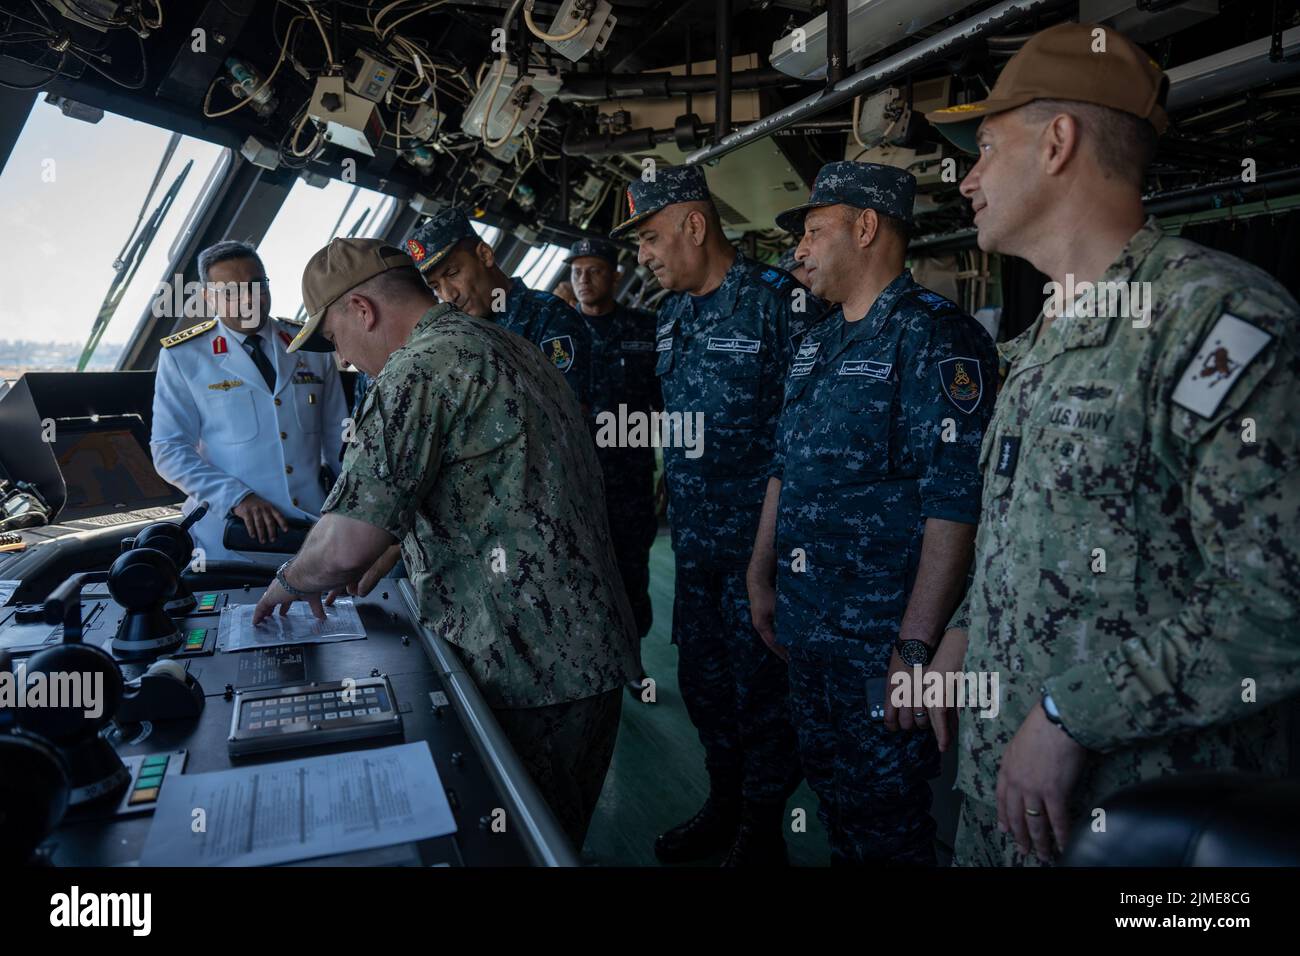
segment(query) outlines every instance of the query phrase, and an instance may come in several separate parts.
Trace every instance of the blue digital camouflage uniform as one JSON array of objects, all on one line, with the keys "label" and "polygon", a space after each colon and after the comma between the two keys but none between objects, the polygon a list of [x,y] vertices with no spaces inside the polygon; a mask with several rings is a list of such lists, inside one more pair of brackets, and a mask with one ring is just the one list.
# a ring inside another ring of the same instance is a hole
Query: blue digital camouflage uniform
[{"label": "blue digital camouflage uniform", "polygon": [[602,316],[583,315],[591,336],[592,403],[589,418],[596,427],[597,456],[604,475],[607,511],[619,567],[641,637],[648,633],[653,619],[649,590],[649,552],[657,532],[654,498],[655,453],[653,446],[625,447],[602,439],[601,415],[613,422],[616,437],[621,405],[625,416],[636,411],[647,415],[663,407],[656,367],[655,316],[616,304],[611,312]]},{"label": "blue digital camouflage uniform", "polygon": [[[938,749],[930,732],[890,733],[870,711],[883,702],[884,686],[868,694],[868,681],[885,677],[919,566],[925,523],[930,518],[972,524],[978,522],[980,486],[977,458],[996,389],[996,353],[987,332],[953,303],[919,285],[905,268],[878,296],[864,317],[849,323],[838,306],[802,337],[789,373],[773,475],[782,479],[775,542],[778,569],[775,630],[789,655],[790,701],[804,771],[820,802],[819,814],[828,831],[834,863],[934,863],[930,778],[939,773]],[[912,218],[916,179],[903,169],[869,163],[833,162],[821,168],[807,202],[776,217],[781,228],[800,233],[808,209],[839,204],[874,210],[907,224]]]},{"label": "blue digital camouflage uniform", "polygon": [[868,713],[866,682],[885,675],[919,564],[924,526],[928,517],[973,524],[978,521],[980,482],[977,462],[982,436],[993,407],[996,367],[994,345],[984,330],[953,303],[917,284],[906,270],[885,288],[863,320],[847,323],[839,306],[803,336],[787,381],[776,475],[782,479],[776,537],[778,564],[776,632],[790,655],[791,704],[805,774],[816,793],[836,862],[934,862],[929,780],[939,772],[938,752],[931,733],[891,733]]},{"label": "blue digital camouflage uniform", "polygon": [[657,315],[658,372],[667,413],[703,414],[702,453],[692,459],[685,448],[664,448],[676,573],[673,638],[679,649],[679,684],[691,719],[699,732],[714,793],[761,804],[783,803],[799,780],[795,740],[787,708],[786,665],[768,650],[751,625],[745,576],[776,445],[776,429],[793,343],[811,318],[811,295],[787,273],[738,254],[719,288],[710,295],[669,294]]},{"label": "blue digital camouflage uniform", "polygon": [[[580,316],[562,300],[549,293],[530,289],[517,277],[511,280],[500,313],[494,311],[482,318],[494,320],[511,331],[538,345],[565,377],[584,409],[590,406],[591,351],[587,329]],[[404,248],[423,276],[428,274],[465,239],[479,240],[479,236],[464,211],[456,207],[448,207],[437,212],[418,226],[405,241]]]},{"label": "blue digital camouflage uniform", "polygon": [[548,292],[530,289],[520,278],[514,277],[505,296],[505,307],[502,313],[491,313],[487,316],[509,330],[538,345],[556,368],[564,374],[585,412],[592,407],[592,346],[589,328],[580,315],[563,300]]}]

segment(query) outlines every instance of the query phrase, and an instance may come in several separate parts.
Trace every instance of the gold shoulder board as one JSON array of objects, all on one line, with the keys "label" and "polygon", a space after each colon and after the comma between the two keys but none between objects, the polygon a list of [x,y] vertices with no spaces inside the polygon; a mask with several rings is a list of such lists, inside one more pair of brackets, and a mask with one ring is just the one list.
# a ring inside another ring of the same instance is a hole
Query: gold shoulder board
[{"label": "gold shoulder board", "polygon": [[217,325],[217,319],[212,319],[165,337],[160,340],[162,347],[169,348],[205,333]]}]

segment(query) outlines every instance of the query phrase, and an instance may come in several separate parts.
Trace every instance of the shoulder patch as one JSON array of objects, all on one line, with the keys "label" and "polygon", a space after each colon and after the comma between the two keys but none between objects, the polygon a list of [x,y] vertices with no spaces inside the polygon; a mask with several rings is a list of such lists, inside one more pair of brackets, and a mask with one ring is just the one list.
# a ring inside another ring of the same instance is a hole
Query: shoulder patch
[{"label": "shoulder patch", "polygon": [[1272,341],[1274,336],[1253,324],[1230,313],[1225,313],[1220,316],[1202,342],[1177,383],[1171,396],[1174,403],[1205,419],[1213,417],[1235,382],[1252,362]]},{"label": "shoulder patch", "polygon": [[952,301],[934,292],[924,289],[922,289],[914,293],[914,297],[924,304],[932,311],[936,312],[948,310],[954,310],[958,308]]},{"label": "shoulder patch", "polygon": [[971,357],[960,356],[948,358],[938,363],[939,374],[944,395],[952,405],[965,414],[970,415],[979,406],[983,392],[982,372],[978,359]]},{"label": "shoulder patch", "polygon": [[755,271],[758,280],[768,286],[778,291],[784,291],[796,282],[788,272],[774,266],[760,265]]},{"label": "shoulder patch", "polygon": [[169,348],[194,338],[205,333],[215,327],[217,323],[217,319],[212,319],[163,338],[159,341],[163,348]]},{"label": "shoulder patch", "polygon": [[575,356],[575,352],[571,336],[567,335],[562,335],[545,339],[540,344],[542,351],[560,372],[565,373],[572,367]]}]

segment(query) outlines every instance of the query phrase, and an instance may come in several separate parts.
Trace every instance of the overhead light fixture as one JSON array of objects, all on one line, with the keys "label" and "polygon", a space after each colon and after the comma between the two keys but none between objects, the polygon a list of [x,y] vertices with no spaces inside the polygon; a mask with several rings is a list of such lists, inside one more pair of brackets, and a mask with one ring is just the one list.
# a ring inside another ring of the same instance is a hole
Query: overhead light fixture
[{"label": "overhead light fixture", "polygon": [[[859,61],[969,6],[964,0],[848,0],[847,11],[848,63]],[[770,55],[771,66],[785,74],[803,80],[825,79],[827,63],[827,15],[823,13],[775,42]]]}]

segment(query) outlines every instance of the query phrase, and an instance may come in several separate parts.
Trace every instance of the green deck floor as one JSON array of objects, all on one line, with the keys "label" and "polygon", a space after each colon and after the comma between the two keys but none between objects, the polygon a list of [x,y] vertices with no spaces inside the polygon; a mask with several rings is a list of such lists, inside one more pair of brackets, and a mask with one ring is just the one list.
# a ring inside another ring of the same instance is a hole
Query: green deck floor
[{"label": "green deck floor", "polygon": [[[651,552],[651,591],[655,623],[641,645],[645,671],[656,680],[657,701],[651,705],[626,695],[615,753],[582,854],[584,864],[612,866],[660,865],[652,852],[655,835],[689,818],[702,805],[708,790],[702,748],[679,693],[677,681],[677,650],[670,642],[674,582],[673,555],[667,534],[660,534]],[[786,841],[792,864],[818,867],[829,862],[829,850],[823,828],[817,818],[817,799],[805,782],[793,795],[787,807]],[[806,811],[806,832],[791,833],[792,812],[798,807]],[[720,858],[702,861],[700,865],[716,865]]]}]

